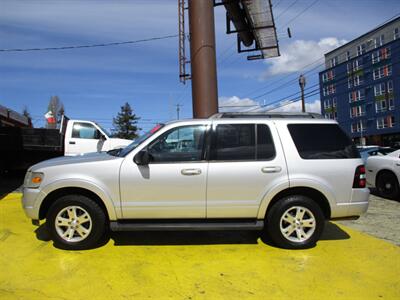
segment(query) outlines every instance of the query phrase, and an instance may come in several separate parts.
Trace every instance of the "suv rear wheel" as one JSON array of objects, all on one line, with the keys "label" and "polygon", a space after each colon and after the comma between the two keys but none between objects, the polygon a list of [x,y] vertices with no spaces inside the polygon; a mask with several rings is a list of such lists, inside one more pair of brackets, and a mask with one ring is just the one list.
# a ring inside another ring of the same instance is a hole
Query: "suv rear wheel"
[{"label": "suv rear wheel", "polygon": [[101,207],[91,199],[85,196],[79,195],[66,195],[56,200],[49,210],[47,215],[46,222],[47,227],[56,245],[64,249],[73,250],[78,250],[92,248],[96,246],[100,242],[106,231],[106,217]]},{"label": "suv rear wheel", "polygon": [[266,223],[266,230],[268,235],[277,246],[289,249],[301,249],[313,247],[318,240],[323,230],[325,219],[321,209],[312,199],[302,195],[293,195],[281,199],[271,207],[267,214]]}]

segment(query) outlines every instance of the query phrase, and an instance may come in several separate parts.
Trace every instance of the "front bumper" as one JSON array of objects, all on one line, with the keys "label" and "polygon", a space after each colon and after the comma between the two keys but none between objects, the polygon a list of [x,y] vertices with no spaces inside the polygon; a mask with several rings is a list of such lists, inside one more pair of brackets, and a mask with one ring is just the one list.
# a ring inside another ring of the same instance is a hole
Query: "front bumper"
[{"label": "front bumper", "polygon": [[33,220],[39,220],[39,212],[41,200],[44,199],[45,195],[40,189],[25,188],[25,186],[23,189],[22,206],[27,217]]}]

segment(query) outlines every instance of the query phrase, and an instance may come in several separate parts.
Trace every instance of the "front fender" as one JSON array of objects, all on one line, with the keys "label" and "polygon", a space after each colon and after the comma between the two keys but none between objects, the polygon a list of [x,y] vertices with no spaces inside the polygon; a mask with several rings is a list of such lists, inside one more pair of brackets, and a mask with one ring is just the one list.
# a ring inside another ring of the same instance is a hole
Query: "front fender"
[{"label": "front fender", "polygon": [[109,218],[113,221],[120,217],[118,213],[119,211],[115,209],[115,206],[110,195],[100,187],[94,183],[86,180],[78,179],[72,179],[68,179],[55,181],[43,187],[35,202],[35,208],[39,212],[40,207],[44,200],[50,193],[59,189],[66,188],[81,188],[87,190],[96,194],[102,201],[106,207]]}]

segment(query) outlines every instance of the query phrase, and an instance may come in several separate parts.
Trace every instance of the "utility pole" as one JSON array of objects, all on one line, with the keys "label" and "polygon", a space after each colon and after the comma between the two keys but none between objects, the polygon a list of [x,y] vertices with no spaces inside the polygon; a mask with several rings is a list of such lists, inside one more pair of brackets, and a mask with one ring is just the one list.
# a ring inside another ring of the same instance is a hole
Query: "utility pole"
[{"label": "utility pole", "polygon": [[217,79],[216,62],[215,39],[214,16],[214,1],[210,0],[188,0],[189,12],[190,49],[191,61],[192,96],[193,100],[193,114],[194,118],[206,118],[218,112],[218,102]]},{"label": "utility pole", "polygon": [[299,78],[299,83],[301,90],[301,96],[302,108],[302,112],[305,112],[306,111],[305,108],[304,91],[304,88],[306,84],[306,79],[304,75],[302,73]]},{"label": "utility pole", "polygon": [[180,107],[184,106],[180,104],[176,104],[175,107],[176,105],[177,119],[178,121],[180,118]]}]

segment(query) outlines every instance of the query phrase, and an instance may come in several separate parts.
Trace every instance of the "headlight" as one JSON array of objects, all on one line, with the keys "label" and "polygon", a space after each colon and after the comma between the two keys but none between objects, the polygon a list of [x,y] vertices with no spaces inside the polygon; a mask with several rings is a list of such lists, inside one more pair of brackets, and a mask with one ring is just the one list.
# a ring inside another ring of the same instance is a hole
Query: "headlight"
[{"label": "headlight", "polygon": [[43,180],[44,176],[44,174],[39,172],[27,172],[24,182],[24,186],[28,188],[38,188]]}]

